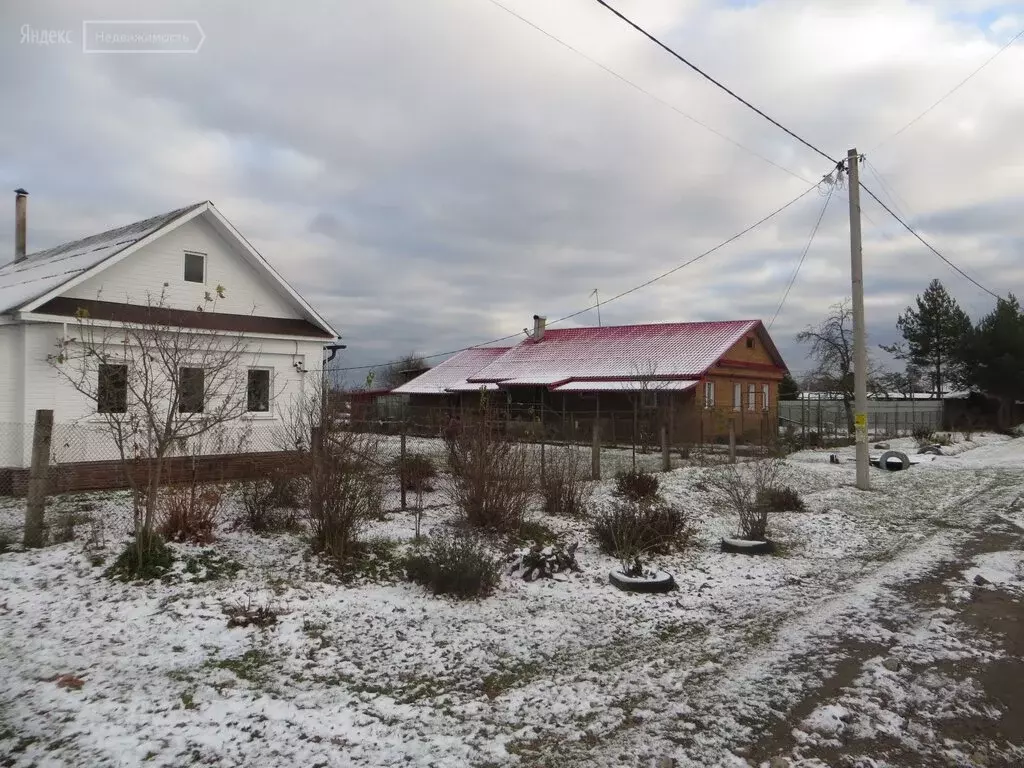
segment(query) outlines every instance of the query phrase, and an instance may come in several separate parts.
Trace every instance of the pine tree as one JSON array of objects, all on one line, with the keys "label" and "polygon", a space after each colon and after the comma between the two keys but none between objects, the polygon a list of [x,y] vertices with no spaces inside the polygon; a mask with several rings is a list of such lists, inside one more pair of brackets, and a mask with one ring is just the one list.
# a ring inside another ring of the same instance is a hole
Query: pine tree
[{"label": "pine tree", "polygon": [[785,401],[797,400],[799,396],[800,390],[799,385],[788,371],[779,383],[778,392],[778,399]]},{"label": "pine tree", "polygon": [[1012,415],[1014,401],[1024,396],[1024,313],[1014,295],[1010,294],[1007,300],[998,300],[995,309],[981,320],[977,326],[968,334],[958,352],[958,359],[963,368],[965,382],[973,388],[998,399],[1000,403],[1000,423],[1005,427]]},{"label": "pine tree", "polygon": [[931,391],[940,399],[948,382],[959,382],[963,377],[957,361],[957,351],[972,328],[970,319],[949,294],[939,280],[935,278],[923,293],[916,298],[916,309],[910,306],[898,318],[897,325],[907,343],[906,352],[898,345],[883,348],[899,357],[903,357],[926,372],[931,382]]}]

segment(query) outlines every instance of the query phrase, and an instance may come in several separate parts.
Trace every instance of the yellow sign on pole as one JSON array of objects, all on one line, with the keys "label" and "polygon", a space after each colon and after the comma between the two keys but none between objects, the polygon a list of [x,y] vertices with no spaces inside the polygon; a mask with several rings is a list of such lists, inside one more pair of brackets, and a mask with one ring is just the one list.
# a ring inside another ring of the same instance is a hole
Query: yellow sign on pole
[{"label": "yellow sign on pole", "polygon": [[866,428],[867,424],[867,414],[863,413],[857,413],[855,416],[855,426],[859,428]]}]

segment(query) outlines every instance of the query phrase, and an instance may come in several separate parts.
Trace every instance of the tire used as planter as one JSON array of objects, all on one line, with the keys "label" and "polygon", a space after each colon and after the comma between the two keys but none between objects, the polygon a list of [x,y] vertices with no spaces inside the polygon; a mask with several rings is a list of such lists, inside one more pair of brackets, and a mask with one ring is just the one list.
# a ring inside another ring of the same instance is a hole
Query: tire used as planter
[{"label": "tire used as planter", "polygon": [[919,455],[925,454],[936,455],[943,455],[942,451],[940,446],[936,445],[930,445],[922,447],[918,451]]},{"label": "tire used as planter", "polygon": [[653,571],[651,577],[644,576],[638,577],[627,576],[621,570],[613,569],[609,574],[609,583],[623,591],[643,593],[666,593],[676,588],[676,584],[672,575],[666,572],[658,570]]},{"label": "tire used as planter", "polygon": [[[910,461],[907,455],[899,451],[890,450],[885,452],[879,457],[877,466],[882,469],[890,471],[899,471],[908,469],[910,466]],[[894,463],[897,460],[899,464]]]},{"label": "tire used as planter", "polygon": [[761,541],[731,538],[723,538],[721,541],[721,552],[753,555],[758,554],[771,554],[774,550],[774,544],[770,541]]}]

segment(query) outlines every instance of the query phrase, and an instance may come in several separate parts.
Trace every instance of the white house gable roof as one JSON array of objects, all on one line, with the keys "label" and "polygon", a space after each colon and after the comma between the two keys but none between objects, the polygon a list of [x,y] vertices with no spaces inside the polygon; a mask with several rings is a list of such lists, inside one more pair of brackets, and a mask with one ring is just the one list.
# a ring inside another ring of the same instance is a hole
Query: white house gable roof
[{"label": "white house gable roof", "polygon": [[204,201],[135,223],[28,255],[26,259],[0,267],[0,313],[34,310],[65,291],[127,257],[140,248],[197,216],[204,215],[223,235],[229,239],[266,280],[272,283],[293,302],[312,323],[334,337],[339,336],[326,320],[309,305],[223,216],[210,201]]},{"label": "white house gable roof", "polygon": [[10,263],[0,267],[0,313],[12,312],[60,287],[89,270],[200,207],[204,203],[198,203],[131,224],[30,254],[23,261]]}]

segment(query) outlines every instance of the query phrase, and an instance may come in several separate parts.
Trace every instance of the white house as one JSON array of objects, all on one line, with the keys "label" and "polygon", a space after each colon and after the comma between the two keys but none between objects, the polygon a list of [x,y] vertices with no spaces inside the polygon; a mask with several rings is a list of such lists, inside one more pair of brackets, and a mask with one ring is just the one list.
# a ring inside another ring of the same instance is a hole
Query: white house
[{"label": "white house", "polygon": [[[115,328],[121,323],[139,321],[139,312],[152,311],[152,298],[161,296],[175,327],[202,333],[244,334],[245,352],[238,365],[247,365],[246,426],[265,435],[257,450],[271,450],[265,436],[284,419],[298,396],[318,382],[325,348],[339,337],[334,328],[296,292],[208,200],[112,230],[30,254],[26,252],[27,192],[16,190],[15,260],[0,268],[0,467],[27,467],[30,461],[32,425],[37,408],[54,411],[54,454],[61,462],[112,459],[109,436],[103,440],[99,403],[80,393],[49,361],[64,340],[74,337],[79,315],[88,315],[89,322]],[[212,302],[208,298],[221,287],[223,295]],[[113,401],[124,401],[123,394],[113,392]]]}]

